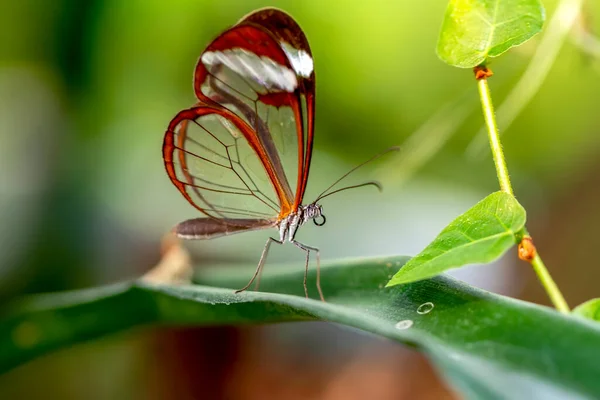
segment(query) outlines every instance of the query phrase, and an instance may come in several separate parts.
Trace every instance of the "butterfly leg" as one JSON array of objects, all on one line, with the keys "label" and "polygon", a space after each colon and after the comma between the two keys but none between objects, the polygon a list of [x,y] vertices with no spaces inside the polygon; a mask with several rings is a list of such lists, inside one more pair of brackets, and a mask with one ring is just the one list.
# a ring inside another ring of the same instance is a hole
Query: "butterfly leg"
[{"label": "butterfly leg", "polygon": [[[259,261],[258,265],[254,274],[250,280],[247,285],[242,288],[235,291],[235,293],[239,293],[249,288],[255,280],[261,273],[270,247],[271,243],[283,244],[283,241],[278,240],[271,237],[267,240]],[[258,285],[259,281],[258,280],[256,289],[258,289]]]},{"label": "butterfly leg", "polygon": [[297,241],[293,240],[292,243],[299,248],[306,252],[306,259],[304,281],[304,285],[305,295],[308,299],[307,279],[309,263],[310,252],[313,251],[316,253],[317,263],[317,270],[316,283],[319,294],[322,301],[325,301],[322,291],[320,283],[320,252],[318,248],[314,247],[308,246]]}]

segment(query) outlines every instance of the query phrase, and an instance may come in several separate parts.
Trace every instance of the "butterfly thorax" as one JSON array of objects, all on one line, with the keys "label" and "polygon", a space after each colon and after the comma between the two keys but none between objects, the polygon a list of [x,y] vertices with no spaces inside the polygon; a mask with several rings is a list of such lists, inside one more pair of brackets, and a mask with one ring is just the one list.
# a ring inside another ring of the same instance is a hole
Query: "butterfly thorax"
[{"label": "butterfly thorax", "polygon": [[[290,242],[294,241],[295,235],[299,227],[303,225],[310,220],[320,217],[324,218],[321,205],[314,203],[306,205],[301,205],[296,212],[290,214],[281,220],[278,224],[280,235],[280,241],[283,242],[289,241]],[[321,225],[325,222],[321,223],[316,225]]]}]

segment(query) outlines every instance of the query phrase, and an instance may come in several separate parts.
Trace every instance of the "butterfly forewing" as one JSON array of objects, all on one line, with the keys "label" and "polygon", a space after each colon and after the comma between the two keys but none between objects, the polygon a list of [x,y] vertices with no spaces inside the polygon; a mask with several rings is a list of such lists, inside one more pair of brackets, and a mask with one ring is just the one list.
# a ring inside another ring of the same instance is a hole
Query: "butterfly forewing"
[{"label": "butterfly forewing", "polygon": [[284,197],[280,217],[296,210],[301,202],[306,186],[312,149],[314,110],[314,71],[312,57],[305,35],[293,19],[282,11],[271,9],[266,9],[251,14],[213,41],[201,55],[195,74],[195,88],[198,99],[204,103],[216,102],[230,109],[243,119],[255,130],[258,140],[279,180],[278,184]]},{"label": "butterfly forewing", "polygon": [[[239,23],[253,23],[259,25],[273,34],[281,44],[297,75],[299,87],[297,91],[302,98],[304,123],[303,128],[304,134],[301,142],[306,150],[302,153],[297,155],[305,157],[299,163],[303,171],[298,176],[295,204],[296,208],[302,201],[308,180],[313,145],[315,100],[315,78],[312,54],[308,41],[303,31],[293,18],[287,14],[276,9],[266,9],[246,15]],[[302,129],[298,126],[298,132]]]}]

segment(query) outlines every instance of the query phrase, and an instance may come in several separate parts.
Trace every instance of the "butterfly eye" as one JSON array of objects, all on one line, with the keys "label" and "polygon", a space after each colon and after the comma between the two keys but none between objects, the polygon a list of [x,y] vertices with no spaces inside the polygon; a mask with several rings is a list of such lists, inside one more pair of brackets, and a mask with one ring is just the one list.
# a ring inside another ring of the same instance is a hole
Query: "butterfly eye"
[{"label": "butterfly eye", "polygon": [[314,224],[318,226],[323,226],[326,222],[326,218],[324,214],[320,214],[321,220],[318,220],[317,218],[313,219]]}]

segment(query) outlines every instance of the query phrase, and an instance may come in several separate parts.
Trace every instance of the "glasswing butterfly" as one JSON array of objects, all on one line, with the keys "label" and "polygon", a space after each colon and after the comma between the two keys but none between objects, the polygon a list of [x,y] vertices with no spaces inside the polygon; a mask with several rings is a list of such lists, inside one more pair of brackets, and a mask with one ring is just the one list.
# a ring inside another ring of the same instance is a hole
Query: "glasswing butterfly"
[{"label": "glasswing butterfly", "polygon": [[[255,272],[248,284],[236,292],[246,290],[254,281],[258,282],[271,244],[290,242],[306,253],[305,271],[308,271],[310,253],[315,251],[317,259],[317,286],[321,300],[319,249],[299,242],[295,238],[298,228],[310,220],[321,227],[326,221],[319,200],[342,190],[369,185],[380,186],[376,181],[332,190],[334,186],[364,163],[356,167],[337,180],[310,204],[302,204],[309,176],[314,136],[315,106],[315,75],[312,54],[306,36],[293,18],[281,10],[266,8],[251,13],[213,40],[202,53],[195,69],[194,88],[198,101],[193,107],[179,112],[170,123],[164,138],[163,157],[167,172],[172,182],[189,202],[205,216],[179,223],[172,231],[179,237],[186,239],[210,239],[242,232],[271,228],[279,229],[279,238],[268,238]],[[305,272],[304,289],[308,298]]]}]

